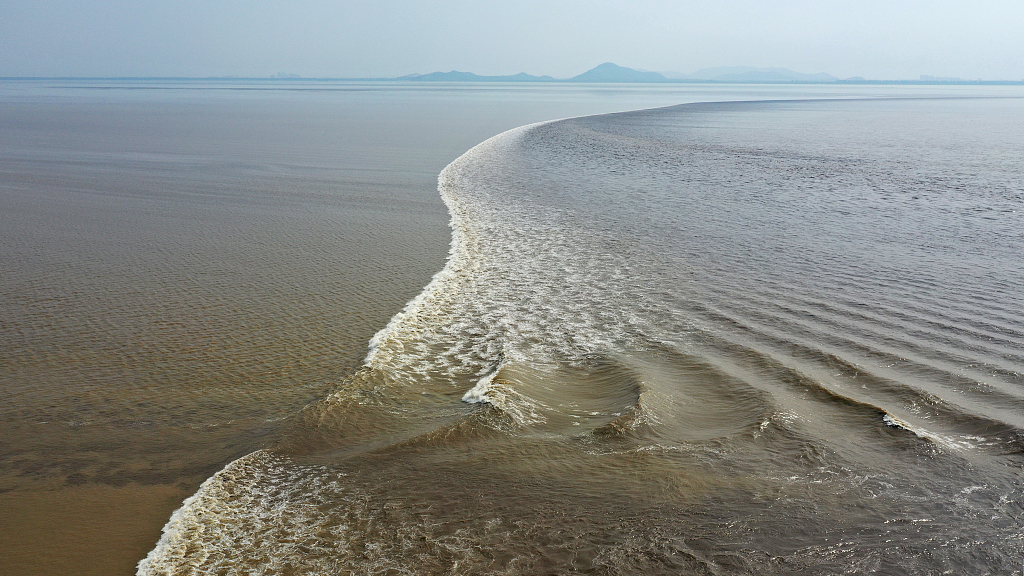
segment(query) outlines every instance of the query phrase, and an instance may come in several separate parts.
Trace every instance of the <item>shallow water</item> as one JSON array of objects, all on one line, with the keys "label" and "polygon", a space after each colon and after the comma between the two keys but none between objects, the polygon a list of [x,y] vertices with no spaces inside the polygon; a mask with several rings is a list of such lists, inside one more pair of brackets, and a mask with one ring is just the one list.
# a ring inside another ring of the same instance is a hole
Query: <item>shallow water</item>
[{"label": "shallow water", "polygon": [[[115,502],[117,490],[151,489],[165,515],[129,546],[107,540],[75,558],[115,558],[127,567],[152,547],[165,516],[204,478],[234,458],[177,511],[139,573],[251,572],[256,573],[702,573],[1008,571],[1021,565],[1021,315],[1020,100],[887,100],[708,104],[568,120],[516,129],[479,145],[439,173],[452,158],[491,134],[531,121],[743,94],[591,87],[520,89],[419,88],[250,94],[215,86],[187,95],[119,88],[43,102],[37,93],[8,98],[4,120],[22,131],[4,145],[3,247],[18,274],[5,275],[5,391],[13,400],[3,414],[6,512],[23,525],[52,522],[52,514],[27,512],[71,501]],[[749,97],[874,96],[828,88],[755,87]],[[29,530],[3,562],[21,568],[50,546]],[[453,239],[449,264],[422,290],[443,262],[450,211]]]}]

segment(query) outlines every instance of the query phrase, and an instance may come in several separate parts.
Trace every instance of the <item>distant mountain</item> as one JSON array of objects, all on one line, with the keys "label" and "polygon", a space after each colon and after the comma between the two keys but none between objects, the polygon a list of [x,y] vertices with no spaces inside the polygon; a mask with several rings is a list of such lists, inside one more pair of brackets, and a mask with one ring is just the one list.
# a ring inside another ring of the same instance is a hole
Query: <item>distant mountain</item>
[{"label": "distant mountain", "polygon": [[447,72],[435,72],[427,74],[412,74],[400,77],[399,80],[424,81],[469,82],[547,82],[556,81],[552,76],[535,76],[524,73],[519,73],[514,75],[496,76],[483,76],[468,72],[453,71]]},{"label": "distant mountain", "polygon": [[773,83],[796,82],[824,83],[841,81],[836,77],[826,73],[806,74],[783,68],[724,67],[702,69],[689,75],[671,71],[662,73],[626,68],[610,62],[606,62],[572,78],[566,79],[556,79],[550,76],[536,76],[524,73],[499,76],[484,76],[469,72],[452,71],[448,72],[434,72],[427,74],[412,74],[401,77],[397,80],[424,82],[577,82],[622,83],[710,82],[755,83]]},{"label": "distant mountain", "polygon": [[785,68],[757,68],[741,66],[736,67],[720,67],[703,69],[690,74],[685,74],[674,72],[665,72],[665,76],[674,80],[705,81],[746,83],[801,82],[836,82],[839,78],[826,73],[808,74],[796,72]]},{"label": "distant mountain", "polygon": [[664,82],[669,80],[660,73],[655,72],[641,71],[616,65],[610,62],[606,62],[588,71],[569,79],[573,82],[602,82],[625,83],[641,83]]}]

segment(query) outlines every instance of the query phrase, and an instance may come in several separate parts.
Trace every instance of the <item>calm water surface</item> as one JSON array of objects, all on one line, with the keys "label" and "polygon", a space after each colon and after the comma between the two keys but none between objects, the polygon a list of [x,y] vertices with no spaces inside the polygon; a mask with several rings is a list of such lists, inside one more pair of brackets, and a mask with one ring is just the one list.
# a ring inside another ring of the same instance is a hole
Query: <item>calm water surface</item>
[{"label": "calm water surface", "polygon": [[[20,573],[132,573],[142,557],[139,573],[711,573],[1011,571],[1022,566],[1021,433],[1024,426],[1022,279],[1021,99],[786,101],[794,99],[1013,95],[1011,89],[776,87],[433,86],[351,83],[20,82],[4,84],[0,106],[0,245],[4,261],[0,429],[1,568]],[[700,101],[770,99],[782,102],[706,104],[574,119],[513,130],[459,155],[497,132],[541,120]]]}]

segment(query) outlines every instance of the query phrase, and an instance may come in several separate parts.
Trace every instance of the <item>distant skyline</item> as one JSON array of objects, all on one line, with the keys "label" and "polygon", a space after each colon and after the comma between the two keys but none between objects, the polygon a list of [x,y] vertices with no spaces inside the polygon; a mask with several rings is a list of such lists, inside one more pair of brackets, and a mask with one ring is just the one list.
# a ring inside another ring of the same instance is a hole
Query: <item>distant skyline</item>
[{"label": "distant skyline", "polygon": [[1019,0],[985,0],[969,3],[935,0],[832,2],[788,0],[772,3],[738,0],[707,2],[593,0],[493,2],[460,0],[412,2],[240,0],[180,0],[173,3],[131,2],[124,0],[13,0],[0,4],[0,76],[229,76],[266,77],[281,73],[312,77],[395,77],[413,73],[457,70],[497,76],[520,73],[568,78],[608,61],[635,69],[688,74],[704,68],[727,66],[780,67],[810,74],[824,72],[843,78],[857,76],[881,80],[917,79],[922,75],[992,80],[1024,80],[1024,50],[1019,38],[1024,6]]}]

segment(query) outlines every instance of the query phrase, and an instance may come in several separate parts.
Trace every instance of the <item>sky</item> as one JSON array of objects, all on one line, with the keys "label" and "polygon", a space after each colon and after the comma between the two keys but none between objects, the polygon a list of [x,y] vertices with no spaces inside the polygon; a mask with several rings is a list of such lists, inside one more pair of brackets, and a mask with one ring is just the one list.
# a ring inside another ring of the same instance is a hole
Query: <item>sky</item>
[{"label": "sky", "polygon": [[842,78],[860,76],[871,79],[917,79],[921,75],[993,80],[1024,80],[1024,0],[771,0],[503,0],[405,0],[371,1],[332,0],[0,0],[0,76],[225,76],[264,77],[286,72],[307,77],[394,77],[412,73],[457,70],[487,75],[526,73],[565,79],[607,61],[632,68],[689,73],[704,68],[723,66],[783,67],[806,73],[826,72]]}]

